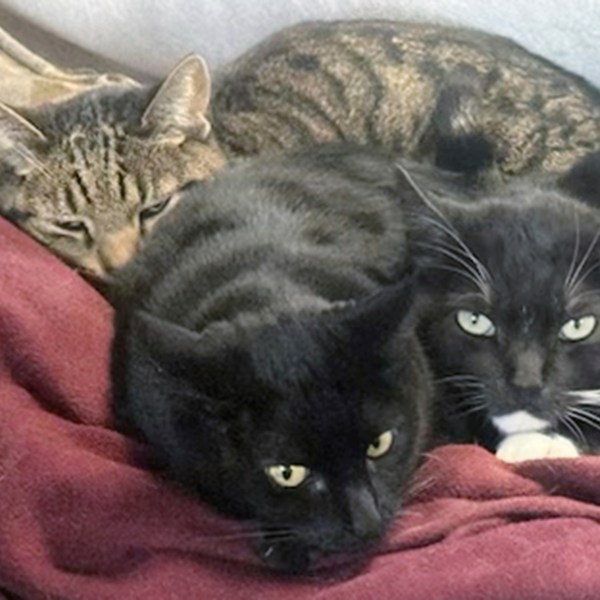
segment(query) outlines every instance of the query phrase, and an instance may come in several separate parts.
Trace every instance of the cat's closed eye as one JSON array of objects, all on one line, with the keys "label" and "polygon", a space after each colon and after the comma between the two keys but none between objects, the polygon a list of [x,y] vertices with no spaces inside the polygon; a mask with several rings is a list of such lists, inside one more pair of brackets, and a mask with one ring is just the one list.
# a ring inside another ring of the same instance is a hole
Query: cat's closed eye
[{"label": "cat's closed eye", "polygon": [[91,226],[82,219],[77,219],[63,219],[54,221],[53,225],[57,234],[67,237],[84,240],[86,242],[92,238]]},{"label": "cat's closed eye", "polygon": [[173,199],[174,195],[169,195],[169,196],[151,204],[145,207],[141,210],[139,214],[139,218],[142,223],[146,221],[156,217],[163,213],[170,205]]}]

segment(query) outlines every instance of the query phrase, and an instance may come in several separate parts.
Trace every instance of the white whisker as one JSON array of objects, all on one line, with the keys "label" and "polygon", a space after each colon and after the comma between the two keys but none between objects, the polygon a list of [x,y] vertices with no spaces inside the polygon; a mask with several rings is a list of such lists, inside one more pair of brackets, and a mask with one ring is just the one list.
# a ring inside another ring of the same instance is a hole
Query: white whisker
[{"label": "white whisker", "polygon": [[566,283],[566,295],[570,296],[575,289],[582,283],[580,276],[600,236],[600,230],[595,234],[579,264]]},{"label": "white whisker", "polygon": [[574,436],[576,440],[577,440],[584,445],[587,443],[585,436],[580,428],[575,421],[571,415],[567,414],[563,414],[559,416],[559,419]]}]

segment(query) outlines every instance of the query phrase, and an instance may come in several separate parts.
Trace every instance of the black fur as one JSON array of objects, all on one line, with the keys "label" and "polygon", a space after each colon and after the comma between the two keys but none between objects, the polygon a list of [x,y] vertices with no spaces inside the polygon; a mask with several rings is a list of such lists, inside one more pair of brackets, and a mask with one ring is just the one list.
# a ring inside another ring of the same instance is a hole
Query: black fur
[{"label": "black fur", "polygon": [[[272,568],[301,573],[321,554],[363,550],[380,537],[401,504],[402,493],[426,443],[430,378],[411,324],[412,281],[405,251],[405,220],[398,199],[398,175],[392,161],[383,155],[333,146],[245,162],[224,171],[214,182],[188,186],[176,208],[160,222],[146,247],[115,283],[118,304],[114,350],[115,408],[122,424],[143,434],[170,475],[226,513],[256,521],[260,535],[259,552]],[[305,465],[311,474],[295,489],[280,487],[267,476],[265,468],[275,465]],[[387,430],[395,436],[390,451],[379,458],[367,457],[368,446]]]},{"label": "black fur", "polygon": [[[492,426],[492,420],[522,410],[549,423],[543,432],[562,435],[572,440],[581,451],[591,451],[595,446],[599,399],[581,392],[600,389],[600,326],[581,342],[561,339],[561,330],[569,320],[590,316],[600,321],[600,213],[574,198],[580,192],[588,201],[591,184],[583,179],[584,172],[597,180],[597,171],[588,170],[596,156],[577,166],[556,185],[556,180],[536,181],[530,178],[470,203],[412,201],[415,223],[415,249],[423,268],[420,335],[440,384],[440,393],[453,439],[478,440],[494,450],[508,433]],[[469,334],[458,323],[458,312],[462,310],[489,317],[495,329],[489,336]]]}]

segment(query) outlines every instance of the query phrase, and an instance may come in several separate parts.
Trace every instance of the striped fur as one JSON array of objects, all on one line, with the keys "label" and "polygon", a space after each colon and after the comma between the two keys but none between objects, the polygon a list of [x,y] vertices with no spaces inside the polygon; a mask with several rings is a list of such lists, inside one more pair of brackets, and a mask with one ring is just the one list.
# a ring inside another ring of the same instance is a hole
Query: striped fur
[{"label": "striped fur", "polygon": [[313,141],[343,140],[376,143],[414,159],[433,161],[444,168],[462,171],[486,171],[492,175],[510,176],[537,170],[563,172],[589,151],[600,148],[600,94],[586,81],[531,53],[507,39],[471,30],[415,22],[368,21],[306,22],[274,34],[227,67],[216,80],[211,106],[214,127],[221,144],[231,155],[244,155],[307,144]]},{"label": "striped fur", "polygon": [[117,86],[86,92],[67,101],[43,106],[23,114],[5,106],[0,106],[0,211],[68,262],[88,275],[101,278],[128,260],[159,217],[175,204],[169,200],[175,190],[190,179],[209,177],[222,163],[223,159],[212,137],[205,116],[209,93],[208,76],[203,62],[198,57],[190,57],[178,65],[161,86],[151,89]]}]

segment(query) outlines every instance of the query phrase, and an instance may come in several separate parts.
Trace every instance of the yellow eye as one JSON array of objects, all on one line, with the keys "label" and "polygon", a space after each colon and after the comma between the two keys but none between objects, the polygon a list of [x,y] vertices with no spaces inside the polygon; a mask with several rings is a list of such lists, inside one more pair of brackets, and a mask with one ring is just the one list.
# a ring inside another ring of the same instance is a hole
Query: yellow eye
[{"label": "yellow eye", "polygon": [[370,458],[378,458],[386,454],[390,449],[392,445],[394,437],[393,433],[390,429],[380,435],[368,446],[367,451],[367,456]]},{"label": "yellow eye", "polygon": [[306,480],[310,472],[307,467],[300,465],[273,465],[265,468],[265,473],[273,482],[282,487],[292,488],[297,487]]},{"label": "yellow eye", "polygon": [[468,334],[478,337],[491,337],[495,335],[496,329],[494,324],[489,317],[482,313],[466,310],[459,310],[456,314],[456,321],[459,327]]},{"label": "yellow eye", "polygon": [[596,317],[589,315],[582,317],[569,320],[563,325],[559,333],[559,337],[561,340],[574,342],[577,341],[581,341],[589,337],[595,330],[597,323]]}]

